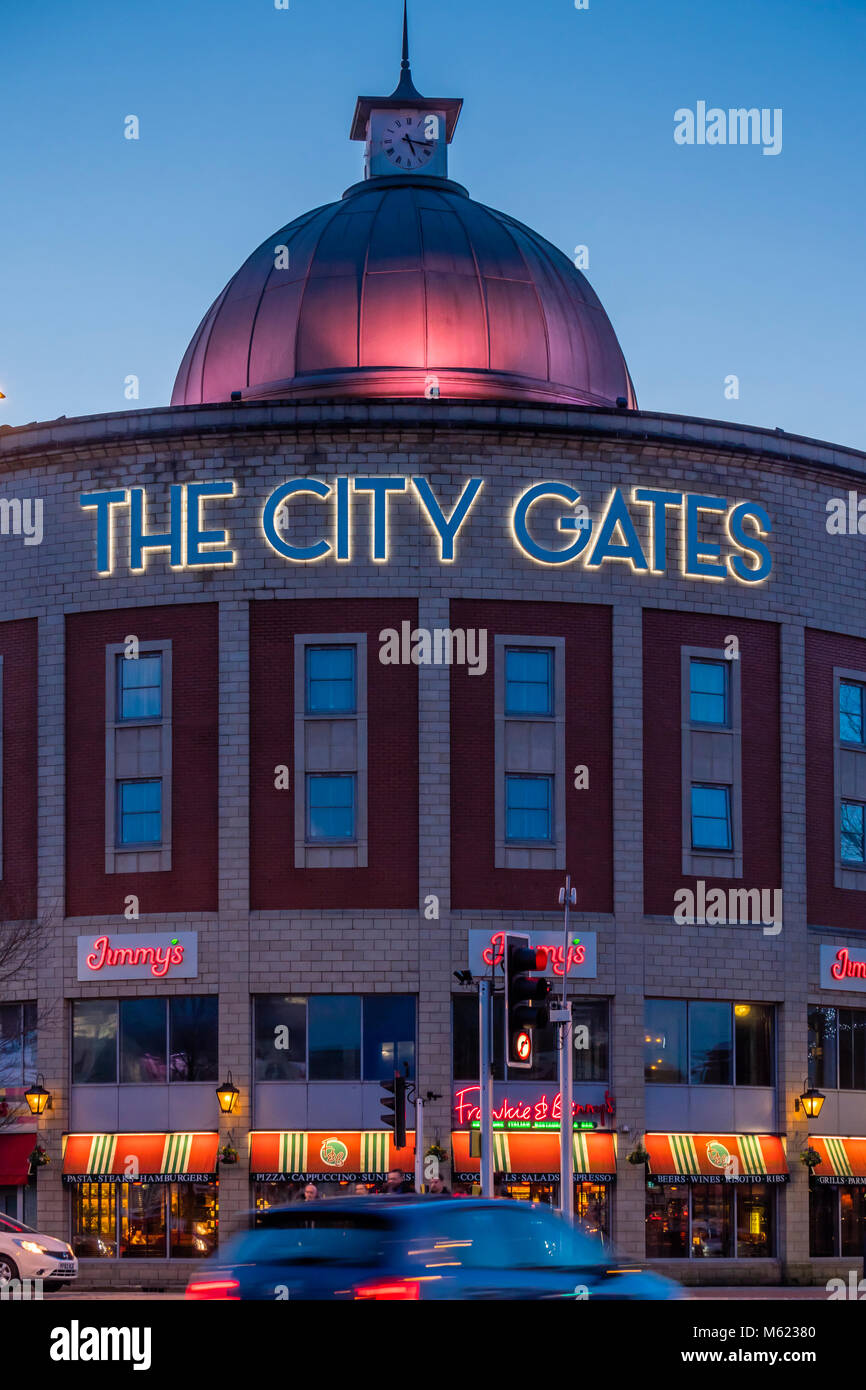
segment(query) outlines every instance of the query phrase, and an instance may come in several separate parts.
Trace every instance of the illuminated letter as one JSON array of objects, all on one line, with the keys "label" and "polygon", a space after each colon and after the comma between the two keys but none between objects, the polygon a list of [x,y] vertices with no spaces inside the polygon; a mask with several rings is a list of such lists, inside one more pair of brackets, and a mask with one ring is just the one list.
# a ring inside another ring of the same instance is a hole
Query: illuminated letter
[{"label": "illuminated letter", "polygon": [[[587,568],[598,568],[605,559],[629,560],[637,571],[647,570],[648,566],[621,491],[618,487],[612,494],[600,525],[600,532],[591,556],[587,562]],[[624,543],[613,543],[612,538],[617,526],[621,531]]]},{"label": "illuminated letter", "polygon": [[336,478],[336,508],[337,512],[336,533],[336,560],[341,561],[347,561],[351,558],[350,543],[350,519],[349,478],[344,476]]},{"label": "illuminated letter", "polygon": [[666,543],[667,539],[666,522],[666,507],[671,506],[682,506],[683,493],[644,488],[633,489],[634,502],[651,505],[651,526],[652,572],[663,573],[666,569]]},{"label": "illuminated letter", "polygon": [[543,497],[557,497],[574,506],[579,502],[580,493],[568,484],[541,482],[529,488],[516,502],[512,516],[512,530],[518,544],[530,557],[543,563],[555,565],[565,564],[574,559],[581,553],[590,540],[592,523],[581,520],[574,516],[560,517],[559,530],[577,530],[581,533],[572,544],[560,550],[552,550],[539,544],[530,535],[527,524],[529,510],[536,501]]},{"label": "illuminated letter", "polygon": [[407,480],[403,477],[376,477],[372,478],[355,478],[353,489],[357,492],[370,492],[373,496],[372,559],[377,562],[388,561],[388,523],[387,494],[392,491],[399,492],[406,491]]},{"label": "illuminated letter", "polygon": [[686,560],[684,573],[689,577],[726,578],[726,568],[724,563],[711,563],[712,559],[721,556],[721,546],[714,542],[700,541],[698,535],[698,514],[700,510],[724,511],[726,506],[725,499],[699,494],[691,494],[686,497]]},{"label": "illuminated letter", "polygon": [[263,512],[262,525],[266,540],[277,553],[290,560],[301,562],[317,560],[330,552],[331,546],[323,540],[306,547],[297,547],[279,536],[276,525],[276,513],[287,498],[298,493],[311,493],[320,498],[325,499],[330,496],[331,488],[316,478],[309,479],[294,479],[282,485],[274,491],[268,499]]},{"label": "illuminated letter", "polygon": [[125,505],[128,499],[126,490],[116,490],[97,493],[81,495],[78,502],[82,508],[96,507],[97,521],[97,555],[96,564],[97,572],[101,574],[112,573],[114,560],[112,507],[116,505]]},{"label": "illuminated letter", "polygon": [[427,480],[422,477],[413,477],[412,483],[428,515],[440,538],[440,562],[450,562],[454,560],[454,545],[458,532],[483,484],[483,478],[472,478],[467,482],[450,517],[446,518]]},{"label": "illuminated letter", "polygon": [[758,536],[768,535],[772,530],[772,524],[768,514],[759,504],[739,503],[732,509],[727,518],[728,531],[733,542],[748,554],[754,555],[758,562],[755,567],[748,566],[740,555],[728,556],[728,564],[733,575],[744,582],[756,583],[766,579],[772,569],[772,557],[768,547],[761,540],[749,536],[744,529],[745,519],[751,517],[756,523]]},{"label": "illuminated letter", "polygon": [[145,569],[144,550],[169,550],[171,567],[183,567],[183,515],[184,485],[174,483],[170,488],[170,530],[165,533],[156,533],[149,536],[145,533],[146,496],[144,488],[130,488],[129,549],[130,570],[139,572]]},{"label": "illuminated letter", "polygon": [[187,521],[186,532],[187,540],[186,565],[191,566],[234,564],[235,553],[229,549],[205,551],[204,547],[227,544],[227,533],[223,530],[207,531],[201,530],[203,498],[218,496],[234,496],[235,490],[234,480],[228,482],[190,483],[187,488]]}]

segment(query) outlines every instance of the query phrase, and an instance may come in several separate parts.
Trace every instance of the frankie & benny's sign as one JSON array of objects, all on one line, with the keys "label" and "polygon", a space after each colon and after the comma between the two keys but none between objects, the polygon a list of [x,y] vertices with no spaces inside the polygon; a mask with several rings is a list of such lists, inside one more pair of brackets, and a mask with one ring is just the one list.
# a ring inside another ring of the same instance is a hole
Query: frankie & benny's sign
[{"label": "frankie & benny's sign", "polygon": [[[617,560],[639,573],[679,572],[684,578],[760,583],[770,575],[773,557],[765,540],[773,528],[769,515],[759,503],[639,486],[612,489],[594,519],[577,488],[565,482],[536,482],[517,495],[503,521],[516,548],[541,566],[567,566],[576,562],[590,572]],[[414,505],[429,525],[440,563],[452,563],[483,502],[484,478],[465,479],[456,502],[442,504],[425,477],[346,475],[328,482],[316,477],[293,478],[281,484],[264,499],[260,518],[261,536],[274,553],[289,562],[304,564],[328,559],[342,563],[356,559],[353,532],[361,507],[369,520],[370,558],[377,565],[389,562],[391,517]],[[94,514],[96,572],[103,577],[117,572],[144,573],[150,556],[166,551],[171,569],[235,566],[240,557],[224,515],[218,524],[215,510],[237,501],[241,493],[235,479],[172,484],[155,498],[155,490],[138,487],[112,489],[80,495],[80,507]],[[147,520],[151,506],[167,509],[168,530],[156,530]],[[303,543],[296,533],[299,514],[316,537]],[[127,543],[123,548],[116,542],[117,522],[124,518]]]}]

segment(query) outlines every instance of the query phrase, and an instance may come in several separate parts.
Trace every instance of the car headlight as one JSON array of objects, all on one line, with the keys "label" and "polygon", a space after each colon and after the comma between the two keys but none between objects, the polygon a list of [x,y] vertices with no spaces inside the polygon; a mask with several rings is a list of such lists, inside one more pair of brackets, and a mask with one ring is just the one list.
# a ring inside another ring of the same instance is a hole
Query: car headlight
[{"label": "car headlight", "polygon": [[46,1255],[51,1253],[48,1248],[36,1242],[28,1240],[15,1240],[15,1244],[33,1254],[41,1254]]}]

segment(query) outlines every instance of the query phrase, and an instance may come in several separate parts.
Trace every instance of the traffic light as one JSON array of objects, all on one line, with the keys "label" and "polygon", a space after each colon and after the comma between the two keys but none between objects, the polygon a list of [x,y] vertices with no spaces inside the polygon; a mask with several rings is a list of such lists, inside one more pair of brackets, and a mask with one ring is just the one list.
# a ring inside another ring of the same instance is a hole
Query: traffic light
[{"label": "traffic light", "polygon": [[529,946],[529,938],[524,934],[506,933],[504,958],[505,986],[505,1050],[506,1066],[523,1069],[532,1068],[533,1028],[546,1026],[548,1019],[548,1008],[546,1002],[550,993],[550,984],[545,978],[528,973],[545,969],[547,953],[544,948],[535,949]]},{"label": "traffic light", "polygon": [[402,1150],[406,1145],[406,1093],[407,1083],[404,1077],[395,1072],[393,1080],[382,1082],[380,1087],[384,1093],[381,1102],[383,1108],[380,1118],[393,1133],[395,1147]]}]

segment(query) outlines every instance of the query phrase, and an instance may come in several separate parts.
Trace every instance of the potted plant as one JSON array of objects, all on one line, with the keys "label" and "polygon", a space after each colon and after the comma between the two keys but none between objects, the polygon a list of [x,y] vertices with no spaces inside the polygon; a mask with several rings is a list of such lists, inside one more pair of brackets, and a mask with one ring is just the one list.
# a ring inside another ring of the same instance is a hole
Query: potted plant
[{"label": "potted plant", "polygon": [[449,1156],[448,1151],[443,1148],[439,1143],[432,1143],[425,1151],[425,1157],[435,1157],[441,1163],[447,1162]]},{"label": "potted plant", "polygon": [[810,1171],[821,1162],[821,1155],[812,1146],[808,1146],[800,1152],[800,1160]]},{"label": "potted plant", "polygon": [[638,1140],[635,1148],[627,1157],[627,1161],[634,1166],[645,1165],[649,1162],[649,1155],[641,1140]]},{"label": "potted plant", "polygon": [[238,1152],[231,1143],[227,1143],[218,1150],[220,1162],[228,1166],[237,1164],[238,1160]]},{"label": "potted plant", "polygon": [[50,1157],[46,1149],[41,1145],[37,1143],[29,1156],[29,1163],[33,1169],[46,1166],[50,1163]]}]

